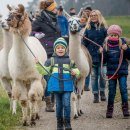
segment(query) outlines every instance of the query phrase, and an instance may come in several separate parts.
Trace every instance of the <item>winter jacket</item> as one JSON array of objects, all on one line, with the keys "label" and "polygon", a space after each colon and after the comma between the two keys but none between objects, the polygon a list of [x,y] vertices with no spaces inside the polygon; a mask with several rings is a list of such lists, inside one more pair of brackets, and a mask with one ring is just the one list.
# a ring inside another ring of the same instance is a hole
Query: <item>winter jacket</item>
[{"label": "winter jacket", "polygon": [[61,34],[62,36],[66,36],[67,35],[68,37],[68,21],[65,16],[61,15],[57,16],[57,21],[60,28]]},{"label": "winter jacket", "polygon": [[[110,74],[110,76],[114,74],[118,67],[119,63],[121,50],[119,46],[119,41],[112,41],[108,40],[107,43],[107,49],[108,50],[104,49],[104,62],[108,63],[107,64],[107,73],[108,77]],[[125,59],[130,59],[130,48],[126,49],[128,50],[124,50],[123,54],[123,58],[122,63],[119,70],[118,69],[117,75],[119,76],[124,75],[128,75],[128,61]],[[122,40],[122,44],[126,44],[125,40],[123,38]]]},{"label": "winter jacket", "polygon": [[[48,59],[45,64],[45,68],[52,74],[49,79],[48,82],[48,91],[53,92],[61,92],[68,91],[72,92],[74,88],[74,82],[69,70],[69,69],[74,71],[76,72],[76,76],[77,78],[80,74],[79,70],[74,66],[76,65],[72,66],[70,65],[70,61],[71,62],[68,56],[68,55],[63,56],[61,57],[60,55],[60,57],[55,54],[53,55],[54,61],[54,66],[52,66],[51,59]],[[40,74],[44,75],[48,75],[46,71],[38,64],[37,63],[36,67],[38,70]],[[67,80],[65,81],[61,80],[57,80],[59,79],[62,79]],[[53,76],[57,77],[57,79],[53,77]]]},{"label": "winter jacket", "polygon": [[[91,25],[90,29],[86,29],[84,35],[86,37],[100,45],[103,46],[104,40],[105,39],[107,35],[107,31],[105,27],[101,26],[102,27],[98,28],[98,25],[92,22],[89,24]],[[100,63],[101,59],[101,56],[99,52],[99,47],[95,45],[89,41],[84,38],[82,40],[82,45],[83,43],[88,50],[89,50],[90,54],[92,57],[92,61],[95,66],[97,64]]]},{"label": "winter jacket", "polygon": [[45,34],[45,36],[43,38],[39,39],[41,43],[47,52],[48,58],[52,56],[53,52],[53,44],[55,40],[61,36],[59,26],[58,28],[56,14],[53,14],[55,13],[49,11],[43,10],[41,13],[41,15],[37,17],[35,21],[32,22],[32,35],[35,35],[37,33],[41,33],[41,32]]}]

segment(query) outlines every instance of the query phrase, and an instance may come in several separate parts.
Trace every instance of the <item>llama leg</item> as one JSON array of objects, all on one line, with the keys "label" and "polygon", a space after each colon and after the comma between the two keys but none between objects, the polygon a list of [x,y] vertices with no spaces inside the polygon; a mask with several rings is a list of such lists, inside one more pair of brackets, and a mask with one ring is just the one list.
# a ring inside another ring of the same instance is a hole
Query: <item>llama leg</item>
[{"label": "llama leg", "polygon": [[78,89],[77,101],[78,100],[77,106],[78,108],[78,114],[80,117],[82,113],[83,115],[83,110],[82,112],[81,107],[82,109],[81,104],[82,106],[81,101],[82,101],[81,96],[83,93],[84,86],[85,80],[85,78],[83,77],[78,81],[77,85]]},{"label": "llama leg", "polygon": [[43,91],[43,87],[41,83],[41,80],[36,80],[32,82],[31,85],[28,95],[30,103],[30,115],[31,125],[35,125],[35,119],[37,118],[38,119],[39,118],[38,113],[39,113],[38,100],[41,100],[42,102]]},{"label": "llama leg", "polygon": [[11,100],[12,94],[12,89],[10,80],[6,78],[2,78],[1,81],[2,85],[6,91],[8,95],[8,96]]},{"label": "llama leg", "polygon": [[78,101],[78,105],[77,103],[78,109],[78,114],[80,117],[83,113],[82,108],[82,99],[81,95],[77,95]]},{"label": "llama leg", "polygon": [[78,113],[78,116],[81,116],[80,110],[81,112],[80,108],[81,102],[81,95],[78,94],[77,97],[77,105],[78,111],[77,109]]},{"label": "llama leg", "polygon": [[12,114],[16,114],[17,106],[17,100],[12,100]]},{"label": "llama leg", "polygon": [[26,100],[21,100],[20,102],[22,107],[23,121],[23,126],[28,126],[29,125],[27,121],[28,109],[28,101]]},{"label": "llama leg", "polygon": [[16,80],[18,81],[14,81],[12,88],[12,96],[14,101],[18,99],[20,100],[20,105],[21,103],[23,118],[22,116],[23,126],[28,126],[27,118],[28,116],[28,100],[27,93],[27,89],[24,83],[22,82],[24,81]]},{"label": "llama leg", "polygon": [[[2,78],[1,81],[2,85],[6,91],[8,95],[10,103],[10,110],[14,109],[13,108],[13,104],[12,95],[12,86],[10,80],[6,78]],[[16,114],[16,109],[14,113]]]},{"label": "llama leg", "polygon": [[29,104],[30,112],[30,125],[33,126],[31,125],[36,125],[36,121],[35,123],[36,117],[36,112],[35,114],[36,109],[35,108],[37,104],[36,105],[36,101],[33,101],[33,102],[29,100]]},{"label": "llama leg", "polygon": [[77,97],[76,99],[76,95],[73,91],[72,96],[73,105],[74,115],[74,119],[77,119],[78,117],[78,115],[76,103]]},{"label": "llama leg", "polygon": [[[23,90],[23,93],[21,93],[20,100],[21,105],[22,109],[23,119],[23,126],[28,126],[29,125],[27,121],[28,120],[27,116],[28,118],[28,102],[27,91],[26,87],[22,87],[25,88],[21,90]],[[23,96],[24,96],[24,97],[23,98]]]}]

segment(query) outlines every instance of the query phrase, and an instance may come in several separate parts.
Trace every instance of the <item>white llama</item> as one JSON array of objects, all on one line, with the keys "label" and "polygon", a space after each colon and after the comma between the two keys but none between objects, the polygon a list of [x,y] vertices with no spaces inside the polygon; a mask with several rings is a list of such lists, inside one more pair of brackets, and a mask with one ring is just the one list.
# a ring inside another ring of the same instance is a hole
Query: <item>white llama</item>
[{"label": "white llama", "polygon": [[[78,95],[76,96],[75,93],[72,97],[74,98],[72,98],[74,102],[73,101],[74,105],[74,118],[77,118],[79,114],[80,116],[82,113],[80,101],[81,100],[81,96],[85,83],[85,81],[86,75],[87,77],[90,72],[91,66],[92,64],[91,57],[87,49],[81,44],[80,27],[80,23],[79,18],[75,17],[73,17],[69,19],[70,32],[69,37],[69,55],[71,60],[75,60],[74,61],[76,65],[80,71],[81,75],[81,77],[77,82],[77,86],[76,86],[78,90]],[[77,97],[78,102],[78,106],[77,107],[79,108],[76,108],[76,97]]]},{"label": "white llama", "polygon": [[43,93],[43,87],[41,83],[41,76],[38,72],[35,67],[35,59],[25,44],[26,43],[34,54],[39,60],[42,63],[46,62],[47,56],[46,52],[40,43],[39,40],[34,37],[29,37],[29,35],[31,31],[31,23],[30,21],[23,5],[19,4],[17,8],[13,8],[8,5],[9,6],[7,6],[10,12],[8,17],[7,22],[13,34],[13,44],[9,54],[9,63],[8,61],[9,71],[13,81],[12,91],[13,99],[19,100],[21,104],[23,116],[23,124],[24,126],[28,125],[28,120],[27,122],[28,114],[28,105],[30,108],[30,123],[31,125],[35,125],[35,118],[39,118],[38,113],[39,109],[38,107],[38,103],[39,99],[42,99]]},{"label": "white llama", "polygon": [[1,83],[4,88],[5,89],[10,100],[10,109],[12,109],[12,101],[11,99],[12,93],[11,78],[9,73],[8,64],[8,55],[10,50],[12,46],[13,39],[12,35],[9,31],[9,29],[8,25],[4,24],[6,23],[1,21],[2,30],[3,34],[3,47],[0,51],[0,77]]},{"label": "white llama", "polygon": [[[1,40],[0,41],[0,51],[3,47],[3,41],[2,43],[3,39],[1,35],[0,36]],[[2,15],[0,13],[0,33],[2,30],[2,26],[1,28],[2,20]]]}]

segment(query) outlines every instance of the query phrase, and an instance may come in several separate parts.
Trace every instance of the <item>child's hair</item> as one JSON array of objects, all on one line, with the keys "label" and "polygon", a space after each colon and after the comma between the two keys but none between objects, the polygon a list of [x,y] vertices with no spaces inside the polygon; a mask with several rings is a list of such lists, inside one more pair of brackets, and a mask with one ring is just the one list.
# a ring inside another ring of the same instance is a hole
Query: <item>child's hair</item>
[{"label": "child's hair", "polygon": [[[102,26],[106,28],[107,28],[107,26],[106,22],[104,18],[99,10],[92,10],[90,14],[90,16],[91,16],[93,12],[95,12],[97,14],[98,18],[98,22],[99,24],[98,28],[99,30]],[[86,27],[87,29],[91,29],[90,23],[91,21],[91,17],[90,18],[89,16],[88,21]]]}]

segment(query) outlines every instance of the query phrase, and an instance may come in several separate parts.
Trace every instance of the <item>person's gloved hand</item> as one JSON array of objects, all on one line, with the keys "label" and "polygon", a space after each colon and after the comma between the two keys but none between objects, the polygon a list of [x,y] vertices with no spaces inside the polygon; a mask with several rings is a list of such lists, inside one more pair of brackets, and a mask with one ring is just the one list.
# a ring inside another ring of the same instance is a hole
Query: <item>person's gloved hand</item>
[{"label": "person's gloved hand", "polygon": [[126,44],[123,44],[122,47],[123,50],[127,50],[127,48],[128,48]]},{"label": "person's gloved hand", "polygon": [[69,35],[65,35],[63,36],[67,38],[68,36]]},{"label": "person's gloved hand", "polygon": [[45,35],[44,33],[36,33],[35,36],[36,38],[40,39],[46,36]]}]

